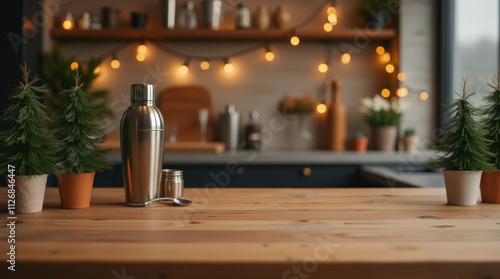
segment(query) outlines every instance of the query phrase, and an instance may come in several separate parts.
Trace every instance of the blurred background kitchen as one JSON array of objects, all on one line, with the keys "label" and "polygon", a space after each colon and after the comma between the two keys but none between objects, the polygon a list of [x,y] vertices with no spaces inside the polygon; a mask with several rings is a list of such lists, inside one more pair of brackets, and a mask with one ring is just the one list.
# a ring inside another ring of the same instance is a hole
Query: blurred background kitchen
[{"label": "blurred background kitchen", "polygon": [[[334,1],[312,0],[265,1],[261,0],[183,1],[153,0],[95,1],[47,0],[43,1],[13,1],[4,4],[4,17],[9,23],[3,24],[6,59],[2,79],[2,107],[8,103],[7,92],[19,77],[18,64],[26,60],[33,73],[43,73],[42,52],[54,57],[54,46],[64,58],[75,57],[73,67],[85,71],[86,64],[93,58],[103,59],[93,70],[96,76],[91,85],[90,90],[105,89],[109,96],[105,104],[110,113],[102,119],[111,140],[116,140],[121,116],[129,105],[130,83],[151,83],[156,85],[157,105],[171,106],[180,116],[165,116],[167,124],[176,124],[176,136],[165,158],[166,165],[190,170],[203,176],[197,180],[186,178],[188,186],[203,186],[232,159],[239,163],[238,172],[228,185],[248,186],[252,183],[267,187],[282,179],[291,167],[296,186],[376,185],[357,178],[363,165],[388,166],[387,171],[401,170],[401,161],[407,162],[414,173],[423,169],[444,115],[441,104],[452,98],[462,76],[468,76],[470,88],[479,91],[475,100],[480,103],[485,84],[498,67],[499,5],[497,0],[474,1],[470,0],[445,1],[417,0],[385,1],[370,0]],[[361,133],[371,136],[371,130],[359,108],[361,99],[378,95],[388,99],[398,98],[410,104],[410,108],[404,113],[398,127],[398,141],[392,149],[403,152],[353,152],[349,139]],[[185,145],[175,151],[175,144],[202,139],[199,108],[208,107],[208,142],[221,142],[228,146],[226,118],[228,106],[240,114],[238,149],[245,149],[245,127],[253,120],[260,128],[259,155],[250,161],[244,153],[231,153],[215,146],[209,152],[199,146]],[[340,98],[346,109],[345,136],[345,153],[327,151],[331,125],[328,119],[329,107],[332,102],[332,84],[338,80]],[[174,97],[162,99],[162,94],[172,87],[200,86],[209,93],[192,93],[194,100],[182,100],[182,93],[172,93]],[[404,152],[402,139],[408,129],[419,137],[417,152]],[[99,183],[120,186],[120,165],[115,170]],[[248,178],[262,175],[269,177],[269,165],[278,175],[262,185]],[[323,176],[331,171],[346,178],[333,182]],[[214,2],[220,3],[220,18],[213,14]],[[207,14],[220,23],[207,25]],[[295,35],[301,40],[297,46],[289,39]],[[119,156],[116,152],[111,159],[119,163]],[[380,4],[383,8],[381,15],[375,15]],[[306,177],[318,180],[313,183],[306,182]],[[180,110],[187,103],[189,113]]]}]

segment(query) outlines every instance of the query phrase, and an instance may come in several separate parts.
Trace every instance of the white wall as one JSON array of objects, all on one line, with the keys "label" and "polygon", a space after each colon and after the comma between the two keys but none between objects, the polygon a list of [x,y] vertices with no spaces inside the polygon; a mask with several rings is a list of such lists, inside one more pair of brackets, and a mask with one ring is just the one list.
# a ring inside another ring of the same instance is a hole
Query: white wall
[{"label": "white wall", "polygon": [[[163,52],[153,44],[164,43],[175,49],[199,55],[223,54],[252,45],[259,42],[166,42],[148,43],[147,59],[141,63],[135,60],[135,43],[118,52],[122,66],[117,71],[109,67],[110,58],[103,60],[101,76],[96,79],[94,87],[109,89],[114,99],[112,104],[117,117],[109,123],[108,130],[118,129],[120,116],[128,105],[129,88],[132,83],[152,82],[157,84],[157,93],[170,85],[195,83],[208,87],[214,96],[214,110],[220,113],[227,104],[232,103],[244,114],[246,122],[248,111],[255,108],[260,112],[263,126],[268,127],[275,108],[286,93],[298,96],[308,93],[318,98],[326,75],[317,72],[317,65],[325,60],[325,45],[320,42],[302,42],[297,48],[284,41],[271,44],[276,59],[270,63],[264,61],[262,49],[231,59],[236,70],[231,74],[223,73],[220,63],[212,63],[209,71],[201,71],[198,61],[192,62],[188,76],[181,76],[177,70],[183,59]],[[422,137],[428,137],[434,124],[435,88],[434,42],[433,5],[432,0],[403,0],[401,20],[401,69],[407,76],[407,85],[413,88],[430,92],[430,100],[423,102],[418,99],[419,91],[411,92],[408,97],[414,106],[402,122],[403,127],[415,127]],[[347,65],[340,64],[340,50],[335,46],[330,77],[343,82],[342,98],[348,109],[348,136],[359,130],[369,130],[357,108],[361,97],[376,95],[387,85],[387,75],[375,52],[376,41],[360,49],[360,52],[352,55],[351,63]],[[85,11],[98,13],[103,5],[120,7],[122,21],[125,26],[130,11],[141,10],[149,13],[151,28],[160,24],[160,14],[157,0],[133,1],[105,1],[90,0],[86,1],[70,1],[63,9],[70,9],[76,17]],[[122,42],[83,41],[64,41],[63,46],[64,53],[68,55],[76,54],[81,61],[93,56],[100,56]],[[303,20],[324,0],[305,1],[301,0],[275,1],[253,0],[247,2],[253,11],[257,5],[266,3],[272,12],[278,4],[286,4],[291,12],[294,24]],[[337,28],[360,26],[362,21],[357,13],[357,7],[362,0],[349,1],[338,1],[339,21]],[[274,133],[266,149],[288,149],[297,145],[293,121],[284,131]],[[321,131],[314,132],[319,127],[312,117],[308,128],[317,135],[315,141],[307,144],[307,148],[324,147],[324,136]],[[308,28],[321,29],[327,14],[322,14]],[[148,79],[157,68],[161,73],[158,79]],[[226,20],[232,20],[231,9],[226,9]],[[236,1],[226,0],[231,5]],[[51,47],[48,41],[46,48]]]},{"label": "white wall", "polygon": [[[402,129],[409,128],[415,128],[421,140],[421,145],[428,148],[432,146],[435,133],[436,111],[437,101],[436,80],[437,76],[436,67],[436,49],[437,45],[436,40],[437,32],[435,4],[433,0],[402,0],[401,8],[400,29],[400,70],[405,73],[407,78],[402,85],[407,87],[411,90],[407,98],[411,102],[412,107],[405,117],[402,123]],[[429,93],[429,99],[423,102],[419,97],[419,93],[424,90]]]}]

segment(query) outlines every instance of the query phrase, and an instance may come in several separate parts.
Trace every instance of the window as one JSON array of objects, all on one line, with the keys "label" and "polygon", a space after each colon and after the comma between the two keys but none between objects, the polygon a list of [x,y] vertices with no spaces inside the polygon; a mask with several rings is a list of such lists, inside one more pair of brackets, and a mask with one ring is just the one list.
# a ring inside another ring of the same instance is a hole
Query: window
[{"label": "window", "polygon": [[[468,86],[471,92],[477,91],[476,95],[472,97],[473,102],[477,105],[481,104],[485,93],[489,90],[484,84],[491,81],[492,75],[498,70],[499,52],[499,0],[481,0],[480,3],[476,0],[455,0],[454,9],[454,31],[453,54],[452,69],[453,91],[459,92],[461,88],[461,83],[462,77],[468,77]],[[453,98],[458,97],[453,93]]]},{"label": "window", "polygon": [[[468,87],[471,92],[476,91],[476,95],[472,99],[473,103],[477,105],[483,104],[483,97],[489,89],[484,85],[490,81],[499,68],[499,52],[500,48],[499,41],[500,7],[499,0],[441,0],[439,6],[439,30],[438,34],[439,48],[439,61],[438,65],[440,98],[437,104],[448,103],[452,99],[458,97],[453,93],[460,91],[462,77],[468,77]],[[441,121],[447,118],[441,105],[438,105],[438,127],[441,127]]]}]

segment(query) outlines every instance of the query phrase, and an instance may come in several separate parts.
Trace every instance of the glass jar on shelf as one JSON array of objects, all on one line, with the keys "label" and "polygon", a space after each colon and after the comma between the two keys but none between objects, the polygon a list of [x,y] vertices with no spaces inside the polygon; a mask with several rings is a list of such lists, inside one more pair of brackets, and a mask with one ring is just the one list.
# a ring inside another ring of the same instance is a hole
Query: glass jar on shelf
[{"label": "glass jar on shelf", "polygon": [[196,13],[194,9],[194,5],[193,1],[189,1],[185,3],[184,3],[183,7],[179,14],[178,24],[179,28],[190,29],[196,29],[197,27],[197,17]]}]

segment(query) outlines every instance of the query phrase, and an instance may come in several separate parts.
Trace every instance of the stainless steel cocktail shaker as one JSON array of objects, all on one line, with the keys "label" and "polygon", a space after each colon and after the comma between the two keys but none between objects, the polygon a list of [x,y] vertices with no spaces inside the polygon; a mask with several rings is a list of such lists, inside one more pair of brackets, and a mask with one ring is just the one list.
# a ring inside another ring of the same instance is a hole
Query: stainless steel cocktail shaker
[{"label": "stainless steel cocktail shaker", "polygon": [[131,105],[125,112],[122,117],[120,127],[120,136],[124,181],[126,200],[126,205],[133,206],[144,206],[144,202],[159,197],[160,193],[162,167],[164,147],[164,121],[162,116],[155,104],[155,98],[154,85],[148,84],[131,84]]}]

